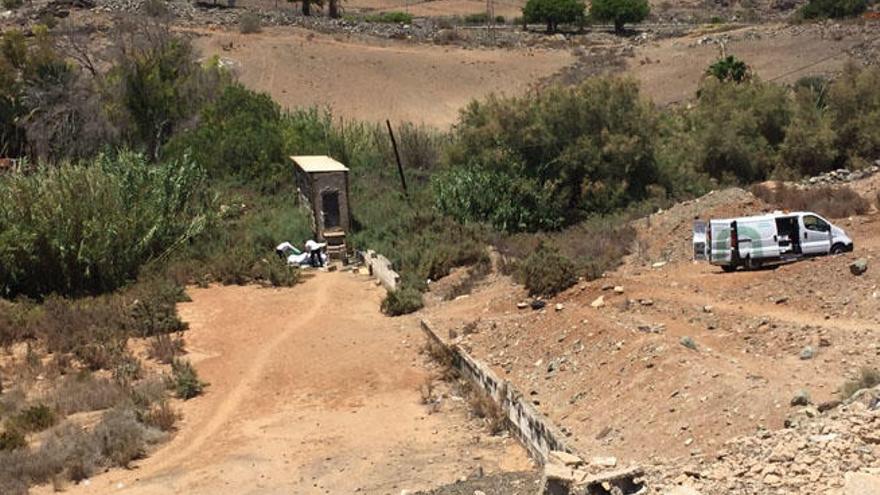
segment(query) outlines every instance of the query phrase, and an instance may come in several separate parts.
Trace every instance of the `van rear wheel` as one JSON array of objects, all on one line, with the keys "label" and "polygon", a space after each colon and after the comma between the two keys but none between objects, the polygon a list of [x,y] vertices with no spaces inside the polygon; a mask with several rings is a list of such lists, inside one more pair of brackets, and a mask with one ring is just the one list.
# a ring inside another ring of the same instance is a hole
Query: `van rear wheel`
[{"label": "van rear wheel", "polygon": [[728,273],[733,272],[736,270],[737,266],[735,265],[722,265],[722,269],[723,271]]}]

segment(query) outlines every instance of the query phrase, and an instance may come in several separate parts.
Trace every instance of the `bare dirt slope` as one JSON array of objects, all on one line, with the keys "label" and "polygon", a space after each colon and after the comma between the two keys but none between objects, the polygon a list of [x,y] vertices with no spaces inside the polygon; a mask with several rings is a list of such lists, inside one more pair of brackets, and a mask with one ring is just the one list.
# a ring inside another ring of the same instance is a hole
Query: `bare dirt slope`
[{"label": "bare dirt slope", "polygon": [[720,56],[722,43],[726,54],[732,54],[748,63],[759,78],[789,85],[805,75],[831,75],[842,69],[846,62],[852,58],[849,52],[867,41],[877,37],[877,25],[780,25],[772,24],[753,26],[725,32],[707,33],[698,30],[684,36],[659,40],[637,49],[633,58],[628,59],[628,70],[642,83],[642,92],[659,104],[677,103],[694,98],[699,84],[707,67]]},{"label": "bare dirt slope", "polygon": [[192,325],[185,338],[200,376],[210,383],[206,394],[183,404],[183,422],[176,437],[130,471],[112,471],[71,489],[69,493],[127,493],[150,494],[185,493],[237,494],[248,493],[400,493],[402,489],[427,489],[467,476],[481,466],[487,474],[504,469],[527,469],[531,463],[514,440],[486,436],[460,407],[429,415],[417,391],[426,376],[418,350],[422,340],[415,321],[384,317],[377,311],[384,291],[367,278],[346,273],[321,273],[299,286],[286,290],[231,286],[189,290],[193,302],[180,305],[181,315]]},{"label": "bare dirt slope", "polygon": [[[808,260],[774,269],[727,274],[705,263],[694,264],[685,255],[690,249],[690,225],[695,216],[743,214],[758,212],[764,206],[747,192],[734,190],[718,193],[653,216],[639,226],[641,248],[620,268],[597,281],[583,282],[549,301],[544,310],[517,309],[516,303],[527,299],[523,290],[497,274],[468,297],[429,309],[426,315],[445,336],[447,328],[462,336],[463,325],[476,321],[476,332],[458,339],[531,398],[537,407],[567,432],[573,445],[585,455],[614,455],[623,463],[651,463],[654,459],[699,458],[722,451],[726,441],[764,429],[780,429],[795,410],[789,403],[797,392],[806,389],[815,404],[836,399],[838,387],[865,366],[876,367],[880,358],[880,272],[873,265],[880,255],[880,218],[875,214],[834,221],[855,238],[856,253]],[[872,268],[862,276],[851,275],[848,265],[856,257],[866,257]],[[695,350],[681,344],[686,337],[695,342]],[[651,265],[662,260],[669,263],[654,269]],[[602,296],[603,305],[592,306]]]},{"label": "bare dirt slope", "polygon": [[408,121],[446,127],[456,120],[459,110],[473,99],[492,93],[520,94],[540,79],[550,75],[573,61],[573,56],[566,51],[535,49],[472,49],[410,44],[377,40],[365,41],[341,36],[333,37],[293,28],[273,28],[259,34],[243,35],[232,32],[207,32],[195,42],[205,56],[217,55],[232,62],[242,82],[253,89],[270,93],[283,107],[332,106],[336,116],[372,121]]}]

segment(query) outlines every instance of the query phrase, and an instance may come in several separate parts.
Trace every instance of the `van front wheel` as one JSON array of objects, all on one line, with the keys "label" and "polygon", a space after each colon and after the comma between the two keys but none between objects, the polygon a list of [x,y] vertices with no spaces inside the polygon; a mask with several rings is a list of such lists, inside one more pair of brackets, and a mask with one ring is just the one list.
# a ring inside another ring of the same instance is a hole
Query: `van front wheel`
[{"label": "van front wheel", "polygon": [[842,244],[838,243],[833,245],[830,252],[833,255],[842,254],[845,250],[845,246]]},{"label": "van front wheel", "polygon": [[736,265],[722,265],[722,270],[727,273],[730,273],[735,271],[737,267]]}]

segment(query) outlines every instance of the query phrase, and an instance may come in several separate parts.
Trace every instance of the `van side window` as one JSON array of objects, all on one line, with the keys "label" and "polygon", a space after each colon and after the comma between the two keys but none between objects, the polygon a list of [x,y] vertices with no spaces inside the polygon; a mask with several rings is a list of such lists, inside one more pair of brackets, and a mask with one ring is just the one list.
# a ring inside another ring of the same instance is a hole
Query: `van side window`
[{"label": "van side window", "polygon": [[826,232],[830,231],[830,225],[823,220],[813,215],[805,215],[803,218],[803,222],[806,229],[813,231],[820,232]]}]

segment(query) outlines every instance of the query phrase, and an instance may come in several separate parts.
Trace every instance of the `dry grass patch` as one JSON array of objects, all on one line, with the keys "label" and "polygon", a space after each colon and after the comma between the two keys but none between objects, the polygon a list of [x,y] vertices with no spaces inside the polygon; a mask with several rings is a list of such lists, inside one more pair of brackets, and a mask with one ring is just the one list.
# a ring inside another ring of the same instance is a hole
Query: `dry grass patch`
[{"label": "dry grass patch", "polygon": [[784,184],[769,186],[765,184],[757,184],[751,188],[751,192],[757,197],[766,202],[785,210],[794,211],[813,211],[830,218],[842,218],[854,215],[861,215],[867,213],[870,208],[870,202],[861,196],[848,186],[833,187],[829,186],[806,188],[801,188]]}]

